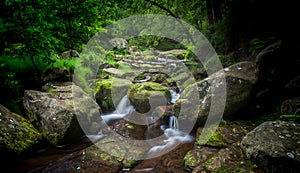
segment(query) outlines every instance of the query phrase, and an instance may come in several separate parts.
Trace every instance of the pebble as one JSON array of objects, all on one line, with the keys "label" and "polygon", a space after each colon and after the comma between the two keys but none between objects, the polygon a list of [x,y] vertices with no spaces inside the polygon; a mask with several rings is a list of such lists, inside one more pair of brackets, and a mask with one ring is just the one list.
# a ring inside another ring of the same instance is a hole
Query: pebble
[{"label": "pebble", "polygon": [[295,158],[294,154],[290,153],[289,151],[288,153],[286,153],[288,157],[292,158],[293,160]]}]

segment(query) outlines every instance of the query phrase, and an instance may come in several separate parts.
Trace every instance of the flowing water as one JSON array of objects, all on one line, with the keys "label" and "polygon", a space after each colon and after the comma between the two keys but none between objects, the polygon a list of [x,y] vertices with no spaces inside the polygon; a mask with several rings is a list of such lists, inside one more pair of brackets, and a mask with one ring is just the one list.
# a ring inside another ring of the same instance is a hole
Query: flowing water
[{"label": "flowing water", "polygon": [[[177,117],[170,115],[168,121],[161,124],[157,123],[161,121],[159,116],[154,113],[147,116],[145,120],[145,126],[147,126],[146,132],[144,135],[145,140],[150,140],[154,137],[146,134],[153,133],[154,130],[159,131],[159,133],[155,132],[156,133],[163,137],[163,141],[159,142],[158,144],[152,145],[153,147],[148,150],[147,154],[152,155],[156,155],[164,150],[171,149],[175,148],[182,145],[190,145],[194,139],[190,135],[180,131],[180,123],[177,118]],[[60,158],[74,151],[78,151],[78,147],[82,149],[92,144],[83,142],[76,148],[72,147],[72,145],[68,152],[66,148],[58,149],[47,150],[28,159],[21,162],[20,169],[26,172],[33,169],[41,168],[47,164]],[[101,115],[104,122],[109,126],[114,124],[123,119],[124,119],[135,111],[134,107],[131,104],[126,94],[120,101],[118,105],[116,106],[116,110],[108,114]],[[87,136],[88,139],[93,142],[101,140],[106,136],[100,132],[98,134],[92,135]],[[141,166],[141,169],[137,169],[134,171],[141,172],[150,171],[154,170],[154,167],[145,167]],[[170,89],[172,96],[172,102],[174,102],[178,99],[180,95],[174,91]],[[157,161],[156,165],[160,165],[160,161]],[[140,133],[138,130],[134,133]],[[160,124],[156,126],[155,124]],[[155,137],[159,135],[153,136]],[[169,157],[168,155],[165,157]]]}]

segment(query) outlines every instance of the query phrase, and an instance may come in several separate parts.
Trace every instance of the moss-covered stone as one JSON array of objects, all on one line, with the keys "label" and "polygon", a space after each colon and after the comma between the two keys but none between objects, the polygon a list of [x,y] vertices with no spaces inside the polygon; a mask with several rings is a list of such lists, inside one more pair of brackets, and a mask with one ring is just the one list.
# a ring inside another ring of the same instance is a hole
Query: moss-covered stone
[{"label": "moss-covered stone", "polygon": [[112,78],[108,79],[104,79],[98,80],[95,83],[95,95],[96,101],[104,112],[106,112],[114,110],[117,104],[127,92],[127,91],[131,84],[132,83],[128,80],[117,78]]},{"label": "moss-covered stone", "polygon": [[132,85],[130,89],[128,91],[128,96],[131,103],[137,111],[141,113],[145,113],[149,111],[150,109],[154,109],[155,107],[160,106],[167,105],[171,100],[171,94],[168,88],[164,86],[157,83],[151,82],[148,82],[144,83],[139,83]]},{"label": "moss-covered stone", "polygon": [[0,151],[3,150],[7,149],[17,153],[22,153],[35,144],[40,140],[41,140],[41,134],[35,129],[31,123],[24,118],[10,111],[3,106],[1,104],[0,106]]},{"label": "moss-covered stone", "polygon": [[63,145],[78,141],[85,134],[93,134],[98,132],[98,130],[93,124],[98,123],[98,128],[102,118],[98,115],[102,112],[95,101],[79,87],[71,83],[67,82],[65,83],[52,83],[47,85],[50,87],[47,92],[43,92],[31,90],[25,90],[23,104],[28,115],[33,119],[35,124],[47,140],[54,145]]},{"label": "moss-covered stone", "polygon": [[239,143],[236,143],[224,149],[222,149],[215,155],[203,163],[196,167],[193,171],[193,173],[200,172],[225,173],[239,173],[258,172],[262,172],[262,171],[258,169],[258,167],[248,159],[247,159],[242,150]]},{"label": "moss-covered stone", "polygon": [[[243,125],[239,123],[231,122],[230,123],[222,122],[216,129],[212,126],[208,128],[202,129],[204,128],[199,128],[197,132],[197,136],[196,143],[198,145],[203,145],[211,147],[220,148],[222,148],[227,147],[236,142],[241,140],[243,136],[245,136],[252,128],[251,126]],[[203,141],[206,139],[206,135],[210,135],[210,137],[208,141],[207,142]]]}]

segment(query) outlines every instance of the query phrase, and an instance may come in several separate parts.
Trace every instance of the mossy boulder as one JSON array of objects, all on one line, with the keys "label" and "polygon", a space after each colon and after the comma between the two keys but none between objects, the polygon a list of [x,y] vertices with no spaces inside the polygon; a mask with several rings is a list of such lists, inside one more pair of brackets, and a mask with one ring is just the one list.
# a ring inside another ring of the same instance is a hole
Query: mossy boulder
[{"label": "mossy boulder", "polygon": [[29,121],[19,115],[16,114],[12,112],[3,106],[1,104],[0,107],[0,151],[7,150],[13,151],[13,152],[17,153],[21,153],[25,151],[40,141],[42,136],[34,127]]},{"label": "mossy boulder", "polygon": [[[253,127],[239,123],[235,122],[222,122],[218,127],[213,125],[208,128],[199,128],[197,132],[196,137],[194,148],[186,154],[184,158],[184,163],[187,168],[194,169],[193,173],[194,172],[209,171],[216,172],[220,171],[224,168],[224,172],[239,172],[236,170],[242,170],[245,172],[252,170],[253,163],[246,158],[238,144],[243,138]],[[243,162],[242,165],[239,161]]]},{"label": "mossy boulder", "polygon": [[148,82],[144,83],[139,83],[132,85],[128,91],[128,97],[131,103],[136,110],[141,113],[145,113],[156,108],[158,106],[163,106],[168,104],[171,100],[171,94],[168,88],[160,84],[152,82]]},{"label": "mossy boulder", "polygon": [[132,84],[129,80],[117,78],[112,78],[108,79],[101,79],[96,81],[95,84],[95,95],[96,101],[101,108],[103,112],[106,112],[114,110],[119,101],[121,100],[123,96],[127,94],[127,91]]},{"label": "mossy boulder", "polygon": [[[45,86],[43,88],[45,92],[30,90],[26,90],[24,93],[23,105],[29,117],[31,117],[45,137],[51,143],[55,145],[64,145],[80,140],[81,137],[86,134],[93,134],[98,132],[101,120],[100,114],[101,110],[95,101],[79,87],[69,81],[65,83],[49,83]],[[85,127],[84,132],[82,131],[82,127]]]},{"label": "mossy boulder", "polygon": [[240,147],[240,143],[236,143],[232,145],[226,148],[222,149],[216,154],[207,160],[203,163],[197,166],[193,171],[193,173],[202,172],[223,173],[232,173],[251,172],[255,172],[259,173],[263,171],[257,167],[251,160],[247,158]]}]

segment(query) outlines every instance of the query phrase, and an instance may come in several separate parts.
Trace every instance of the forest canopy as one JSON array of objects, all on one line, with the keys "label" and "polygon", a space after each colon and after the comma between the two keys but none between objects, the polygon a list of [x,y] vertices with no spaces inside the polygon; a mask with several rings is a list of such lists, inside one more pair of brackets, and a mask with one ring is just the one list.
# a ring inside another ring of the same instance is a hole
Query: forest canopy
[{"label": "forest canopy", "polygon": [[[0,103],[18,112],[24,90],[38,88],[42,83],[41,76],[44,71],[58,67],[65,67],[69,72],[73,70],[76,64],[76,60],[72,59],[65,60],[59,57],[64,51],[73,50],[80,52],[91,37],[99,32],[104,32],[103,28],[108,25],[113,23],[118,20],[137,14],[161,14],[176,17],[191,24],[206,36],[220,54],[226,54],[236,50],[246,50],[245,56],[255,53],[268,43],[277,39],[288,39],[293,38],[297,29],[293,24],[296,10],[294,5],[270,0],[255,0],[251,1],[243,0],[191,0],[187,1],[183,0],[114,0],[110,1],[102,0],[77,0],[73,1],[65,0],[42,0],[33,1],[27,0],[5,0],[0,2],[0,96]],[[148,37],[142,40],[137,39],[130,44],[141,44],[146,48],[163,41],[166,38]],[[284,32],[287,26],[291,32]]]}]

